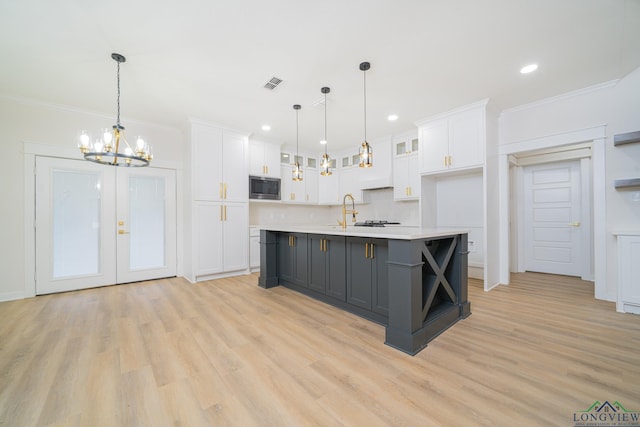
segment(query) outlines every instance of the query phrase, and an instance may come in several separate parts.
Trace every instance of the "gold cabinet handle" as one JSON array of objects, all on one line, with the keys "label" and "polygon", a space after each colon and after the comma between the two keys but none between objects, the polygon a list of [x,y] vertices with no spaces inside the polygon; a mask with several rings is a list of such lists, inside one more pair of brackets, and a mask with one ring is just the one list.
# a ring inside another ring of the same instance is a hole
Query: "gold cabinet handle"
[{"label": "gold cabinet handle", "polygon": [[269,169],[268,166],[265,166],[265,174],[268,174],[269,173]]},{"label": "gold cabinet handle", "polygon": [[444,159],[444,166],[448,166],[447,161],[448,160],[447,157],[449,156],[445,156]]},{"label": "gold cabinet handle", "polygon": [[220,221],[223,221],[223,207],[224,206],[220,205]]},{"label": "gold cabinet handle", "polygon": [[220,199],[223,199],[223,185],[222,181],[219,185],[219,195]]},{"label": "gold cabinet handle", "polygon": [[224,209],[224,221],[227,221],[227,207],[225,204]]},{"label": "gold cabinet handle", "polygon": [[118,234],[121,235],[125,234],[129,234],[129,232],[127,232],[124,230],[120,229],[119,231],[118,229]]},{"label": "gold cabinet handle", "polygon": [[408,187],[409,194],[407,195],[411,196],[412,194],[412,188],[410,187]]},{"label": "gold cabinet handle", "polygon": [[375,246],[372,242],[370,245],[370,259],[374,259],[375,255],[374,252]]},{"label": "gold cabinet handle", "polygon": [[365,243],[365,258],[369,258],[369,243]]},{"label": "gold cabinet handle", "polygon": [[574,227],[580,227],[581,224],[580,221],[575,221],[570,223],[567,225]]},{"label": "gold cabinet handle", "polygon": [[320,245],[320,250],[323,251],[324,251],[323,242],[324,239],[321,239],[319,243]]},{"label": "gold cabinet handle", "polygon": [[224,197],[222,198],[227,199],[227,183],[224,183]]}]

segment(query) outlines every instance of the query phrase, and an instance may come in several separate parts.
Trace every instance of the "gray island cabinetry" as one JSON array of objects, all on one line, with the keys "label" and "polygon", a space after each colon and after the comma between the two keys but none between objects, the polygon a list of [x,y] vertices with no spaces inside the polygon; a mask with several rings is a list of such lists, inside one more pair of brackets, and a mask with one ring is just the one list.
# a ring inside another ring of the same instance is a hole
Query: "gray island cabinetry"
[{"label": "gray island cabinetry", "polygon": [[429,342],[458,321],[470,315],[470,304],[467,300],[467,231],[393,227],[372,230],[350,227],[344,230],[339,227],[324,226],[274,226],[260,228],[261,265],[258,283],[263,289],[281,285],[384,325],[386,344],[412,355],[420,351]]}]

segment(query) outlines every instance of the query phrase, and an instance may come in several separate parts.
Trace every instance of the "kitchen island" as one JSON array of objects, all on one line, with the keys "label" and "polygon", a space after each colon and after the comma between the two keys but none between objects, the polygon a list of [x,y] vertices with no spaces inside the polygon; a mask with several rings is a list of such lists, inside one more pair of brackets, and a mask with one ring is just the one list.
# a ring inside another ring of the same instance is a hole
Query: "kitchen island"
[{"label": "kitchen island", "polygon": [[429,342],[458,321],[471,315],[470,304],[467,300],[467,234],[466,230],[430,229],[415,227],[366,227],[312,226],[260,226],[260,269],[259,286],[266,288],[282,285],[386,326],[385,343],[413,356]]}]

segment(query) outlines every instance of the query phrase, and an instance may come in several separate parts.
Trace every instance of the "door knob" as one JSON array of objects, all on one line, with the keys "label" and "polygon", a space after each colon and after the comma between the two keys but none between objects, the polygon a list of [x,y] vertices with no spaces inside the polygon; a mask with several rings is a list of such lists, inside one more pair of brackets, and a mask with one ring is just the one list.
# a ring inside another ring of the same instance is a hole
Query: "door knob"
[{"label": "door knob", "polygon": [[574,227],[579,227],[581,225],[580,221],[575,221],[570,223],[567,225]]}]

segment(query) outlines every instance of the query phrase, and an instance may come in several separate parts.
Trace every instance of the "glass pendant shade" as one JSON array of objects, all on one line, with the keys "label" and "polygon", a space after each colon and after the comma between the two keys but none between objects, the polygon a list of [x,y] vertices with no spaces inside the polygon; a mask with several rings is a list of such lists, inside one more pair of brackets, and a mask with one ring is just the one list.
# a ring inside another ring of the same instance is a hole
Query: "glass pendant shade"
[{"label": "glass pendant shade", "polygon": [[359,70],[363,71],[364,93],[364,141],[361,145],[359,151],[359,167],[364,168],[368,168],[373,166],[373,152],[372,148],[366,140],[366,112],[366,71],[370,69],[370,62],[362,62],[359,66]]},{"label": "glass pendant shade", "polygon": [[332,173],[330,169],[331,161],[331,160],[329,156],[326,152],[322,155],[321,165],[320,163],[321,169],[321,175],[324,176],[328,176],[332,175]]},{"label": "glass pendant shade", "polygon": [[322,156],[321,164],[320,164],[322,176],[329,176],[333,174],[330,169],[331,165],[331,160],[327,152],[327,95],[330,91],[330,87],[322,87],[321,92],[324,96],[324,138],[321,142],[322,145],[324,145],[325,152]]},{"label": "glass pendant shade", "polygon": [[366,168],[372,167],[373,163],[373,151],[372,147],[365,140],[361,145],[359,151],[360,162],[359,163],[359,167]]},{"label": "glass pendant shade", "polygon": [[302,181],[303,179],[303,170],[300,165],[299,162],[296,162],[292,171],[292,177],[293,181]]},{"label": "glass pendant shade", "polygon": [[294,167],[292,171],[292,181],[303,181],[303,170],[298,160],[299,158],[298,148],[299,146],[299,131],[298,114],[301,106],[296,103],[293,107],[296,112],[296,153]]}]

